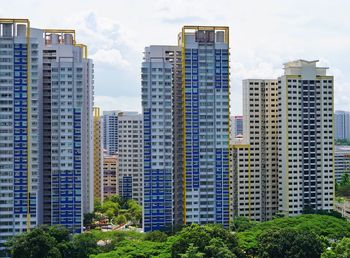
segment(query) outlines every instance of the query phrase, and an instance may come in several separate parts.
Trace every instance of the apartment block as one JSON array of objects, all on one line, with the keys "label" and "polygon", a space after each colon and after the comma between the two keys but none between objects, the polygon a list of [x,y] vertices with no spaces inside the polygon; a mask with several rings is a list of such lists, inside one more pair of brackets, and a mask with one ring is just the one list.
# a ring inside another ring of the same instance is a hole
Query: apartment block
[{"label": "apartment block", "polygon": [[118,115],[121,111],[103,111],[102,126],[103,134],[102,132],[103,138],[103,148],[107,151],[109,155],[114,155],[118,153]]},{"label": "apartment block", "polygon": [[232,141],[235,138],[242,138],[243,136],[243,116],[231,116],[231,133],[230,137]]},{"label": "apartment block", "polygon": [[243,135],[250,145],[250,153],[251,157],[250,170],[252,180],[251,185],[255,193],[260,197],[254,198],[255,202],[254,210],[257,216],[254,218],[260,221],[264,221],[272,218],[278,210],[278,119],[278,84],[277,80],[248,79],[243,81],[243,104],[244,130]]},{"label": "apartment block", "polygon": [[334,124],[335,140],[349,140],[350,142],[350,112],[344,111],[335,111],[334,118]]},{"label": "apartment block", "polygon": [[11,237],[34,227],[39,223],[40,200],[39,191],[39,183],[42,167],[40,159],[41,151],[40,146],[42,142],[40,136],[42,129],[40,121],[41,117],[40,113],[42,92],[42,49],[44,44],[42,30],[31,28],[27,19],[0,19],[0,146],[0,257],[6,241]]},{"label": "apartment block", "polygon": [[178,46],[150,46],[145,49],[144,61],[142,65],[142,101],[144,121],[144,230],[147,231],[172,227],[176,225],[195,223],[203,224],[208,223],[219,223],[227,226],[229,213],[229,66],[228,27],[194,26],[184,26],[178,38]]},{"label": "apartment block", "polygon": [[113,195],[119,194],[119,174],[118,170],[119,168],[118,155],[112,155],[104,154],[103,157],[103,185],[102,189],[103,193],[103,200]]},{"label": "apartment block", "polygon": [[142,176],[143,154],[143,119],[142,115],[135,112],[120,112],[118,115],[118,158],[119,166],[118,170],[119,176],[119,194],[124,197],[136,200],[140,204],[142,204],[143,196],[143,180]]},{"label": "apartment block", "polygon": [[93,143],[94,149],[94,182],[93,180],[94,188],[94,201],[97,200],[102,200],[103,198],[103,188],[102,190],[103,182],[103,173],[102,154],[103,156],[102,147],[102,125],[101,112],[99,107],[93,107],[93,117],[94,135],[94,139]]},{"label": "apartment block", "polygon": [[180,35],[179,44],[182,48],[183,60],[182,74],[183,86],[183,158],[184,190],[184,224],[196,223],[200,224],[213,223],[228,225],[229,215],[229,113],[230,106],[229,101],[229,32],[228,27],[210,27],[184,26]]},{"label": "apartment block", "polygon": [[249,144],[239,143],[241,144],[232,144],[230,150],[230,215],[231,219],[241,216],[246,217],[252,220],[260,220],[261,216],[261,207],[259,199],[260,199],[260,191],[255,191],[259,184],[255,180],[254,175],[251,174],[251,148]]},{"label": "apartment block", "polygon": [[72,232],[82,232],[82,214],[93,209],[93,129],[92,114],[93,92],[93,61],[87,58],[87,46],[76,43],[75,30],[34,29],[30,27],[28,19],[0,19],[0,157],[0,250],[9,237],[28,230],[40,224],[60,224],[65,226]]},{"label": "apartment block", "polygon": [[[178,123],[176,126],[177,131],[181,133],[181,114],[179,119],[179,114],[174,114],[172,98],[180,99],[181,85],[174,75],[174,71],[176,66],[181,63],[181,50],[176,46],[151,46],[145,48],[144,59],[141,70],[142,72],[142,102],[144,121],[144,201],[143,205],[144,213],[143,226],[145,231],[150,231],[165,228],[171,228],[174,224],[175,210],[174,205],[176,196],[178,205],[177,214],[178,220],[182,221],[182,167],[182,150],[181,148],[182,140],[179,136],[174,134],[174,120]],[[176,103],[176,110],[181,110],[181,103]],[[174,166],[176,166],[177,176],[173,175],[175,170]],[[174,160],[174,151],[177,154]],[[178,188],[173,188],[176,183]],[[175,91],[174,86],[175,83],[177,87]]]},{"label": "apartment block", "polygon": [[43,224],[58,224],[63,225],[73,232],[82,232],[82,213],[91,212],[93,208],[93,114],[93,66],[92,61],[86,57],[86,46],[76,44],[75,31],[71,30],[44,30],[45,44],[43,52],[43,76],[44,80],[43,87],[43,128],[44,132],[43,143],[43,162],[44,166],[43,175]]},{"label": "apartment block", "polygon": [[335,146],[334,163],[334,173],[335,179],[336,181],[340,181],[343,175],[346,174],[350,174],[350,146]]},{"label": "apartment block", "polygon": [[291,216],[301,214],[304,209],[329,210],[333,209],[334,187],[334,179],[333,172],[334,168],[333,147],[333,116],[334,112],[333,103],[334,84],[333,76],[327,75],[327,67],[317,67],[317,61],[298,60],[284,64],[284,75],[278,79],[279,125],[278,135],[279,139],[278,147],[279,159],[279,212]]}]

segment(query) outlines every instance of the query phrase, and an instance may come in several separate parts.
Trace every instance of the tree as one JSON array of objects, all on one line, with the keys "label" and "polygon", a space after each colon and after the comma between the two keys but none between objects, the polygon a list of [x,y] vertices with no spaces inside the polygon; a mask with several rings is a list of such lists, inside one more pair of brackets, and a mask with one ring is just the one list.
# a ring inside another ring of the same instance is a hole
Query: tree
[{"label": "tree", "polygon": [[119,225],[124,224],[128,221],[127,220],[125,216],[124,215],[120,215],[116,217],[114,222]]},{"label": "tree", "polygon": [[244,217],[237,217],[231,221],[230,226],[231,230],[237,232],[241,232],[251,228],[257,223],[252,221],[248,218]]},{"label": "tree", "polygon": [[51,236],[54,237],[57,242],[71,241],[70,240],[70,233],[68,229],[61,225],[57,225],[51,226],[44,225],[40,227]]},{"label": "tree", "polygon": [[[210,224],[202,226],[195,224],[193,224],[184,228],[173,237],[169,238],[172,243],[172,257],[180,257],[181,254],[186,254],[187,250],[191,244],[195,247],[198,248],[198,252],[204,253],[204,257],[212,257],[211,255],[215,248],[221,248],[229,250],[233,254],[237,255],[239,257],[245,257],[241,251],[238,247],[238,242],[236,236],[229,231],[225,229],[219,225]],[[217,246],[217,241],[212,242],[210,241],[215,238],[220,242],[222,242],[222,246]],[[211,249],[206,247],[211,246]]]},{"label": "tree", "polygon": [[157,231],[153,231],[146,234],[144,239],[148,241],[159,242],[165,242],[167,239],[168,235],[166,233],[156,230]]},{"label": "tree", "polygon": [[99,201],[95,202],[95,212],[92,214],[86,214],[84,217],[84,225],[92,224],[93,220],[97,220],[104,217],[108,218],[110,223],[114,222],[118,224],[123,224],[130,221],[133,225],[139,225],[141,221],[142,217],[142,208],[135,200],[124,198],[118,195],[114,195],[105,199],[105,201],[101,204]]},{"label": "tree", "polygon": [[287,229],[294,229],[303,231],[312,232],[327,239],[332,239],[336,240],[341,239],[344,237],[350,237],[350,223],[343,219],[340,219],[333,216],[322,215],[316,214],[308,214],[293,217],[277,218],[270,221],[257,223],[252,227],[246,230],[241,232],[237,232],[237,237],[239,241],[239,245],[249,254],[253,256],[257,256],[258,246],[258,236],[267,231],[277,231],[282,228]]},{"label": "tree", "polygon": [[258,257],[263,258],[272,258],[276,257],[283,258],[302,258],[306,257],[311,258],[319,258],[324,250],[324,246],[321,240],[317,236],[316,234],[307,231],[303,231],[294,229],[281,229],[279,230],[270,230],[261,234],[258,238]]},{"label": "tree", "polygon": [[168,251],[167,243],[163,243],[147,241],[137,240],[123,240],[117,244],[116,249],[113,251],[90,256],[92,258],[114,258],[118,257],[133,258],[149,258],[153,257],[166,258],[170,258],[169,249]]},{"label": "tree", "polygon": [[83,219],[83,225],[86,227],[90,227],[92,225],[95,218],[95,213],[85,213]]},{"label": "tree", "polygon": [[230,258],[235,258],[237,257],[232,251],[228,249],[227,245],[221,241],[222,240],[218,238],[214,238],[210,240],[209,245],[205,247],[205,253],[210,257]]},{"label": "tree", "polygon": [[180,254],[180,257],[183,258],[200,258],[204,257],[204,253],[202,253],[198,251],[198,247],[196,247],[192,244],[190,244],[185,254]]},{"label": "tree", "polygon": [[93,254],[97,254],[99,250],[97,243],[98,239],[92,234],[88,233],[84,233],[82,234],[74,235],[72,243],[73,247],[73,257],[76,258],[86,258]]},{"label": "tree", "polygon": [[348,173],[344,173],[341,178],[340,183],[339,181],[340,186],[350,185],[350,177]]},{"label": "tree", "polygon": [[60,258],[61,254],[56,246],[57,242],[55,238],[51,236],[41,228],[35,228],[30,232],[19,235],[15,237],[10,241],[8,242],[8,246],[10,250],[11,257],[16,258],[35,258],[39,257],[44,258]]},{"label": "tree", "polygon": [[140,205],[134,200],[128,200],[127,205],[128,205],[127,214],[129,215],[129,219],[132,223],[132,224],[136,225],[139,223],[140,223],[142,216],[142,209]]},{"label": "tree", "polygon": [[342,240],[337,243],[336,243],[329,249],[324,252],[321,257],[324,258],[349,258],[350,256],[350,238],[343,238]]}]

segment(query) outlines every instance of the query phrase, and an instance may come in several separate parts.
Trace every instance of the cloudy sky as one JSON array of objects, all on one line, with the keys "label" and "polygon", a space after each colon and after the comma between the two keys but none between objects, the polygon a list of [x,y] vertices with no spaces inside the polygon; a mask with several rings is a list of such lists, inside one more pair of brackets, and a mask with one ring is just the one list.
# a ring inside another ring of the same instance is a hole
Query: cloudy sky
[{"label": "cloudy sky", "polygon": [[89,45],[89,55],[95,61],[95,103],[104,110],[116,109],[141,111],[140,98],[140,67],[144,46],[152,44],[177,44],[177,35],[183,25],[230,25],[231,69],[231,106],[233,115],[242,113],[241,80],[248,78],[274,78],[282,74],[282,63],[295,59],[320,60],[321,64],[330,67],[329,73],[335,76],[335,107],[339,109],[350,110],[350,1],[344,0],[202,0],[63,0],[57,1],[25,0],[9,0],[0,6],[0,17],[30,18],[32,27],[43,28],[71,28],[77,31],[77,41]]}]

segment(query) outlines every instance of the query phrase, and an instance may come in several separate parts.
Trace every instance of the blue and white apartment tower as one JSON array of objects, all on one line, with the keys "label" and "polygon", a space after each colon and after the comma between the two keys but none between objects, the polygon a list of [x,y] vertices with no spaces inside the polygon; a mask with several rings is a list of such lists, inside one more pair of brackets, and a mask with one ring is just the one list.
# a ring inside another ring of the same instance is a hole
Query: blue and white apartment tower
[{"label": "blue and white apartment tower", "polygon": [[41,84],[41,49],[43,44],[41,30],[30,28],[29,19],[0,19],[0,180],[0,255],[8,238],[34,227],[38,224],[38,185],[41,166],[39,158],[40,152],[40,142],[39,133],[40,129],[39,116],[39,101],[42,89]]},{"label": "blue and white apartment tower", "polygon": [[144,143],[143,180],[144,186],[143,215],[144,213],[143,223],[144,231],[149,231],[163,229],[172,227],[174,219],[174,202],[173,167],[173,118],[172,111],[173,79],[172,73],[173,69],[174,56],[177,55],[181,56],[179,48],[175,46],[151,46],[145,48],[144,59],[142,66],[142,101],[144,125]]},{"label": "blue and white apartment tower", "polygon": [[196,223],[200,224],[217,223],[228,227],[229,217],[229,83],[229,27],[193,26],[184,26],[179,36],[179,46],[150,46],[145,49],[144,61],[142,65],[142,101],[144,121],[144,230],[149,231],[168,228],[178,225]]},{"label": "blue and white apartment tower", "polygon": [[92,116],[93,98],[93,67],[92,60],[88,59],[86,46],[76,44],[75,30],[44,30],[45,44],[43,55],[43,97],[43,164],[44,168],[43,175],[43,217],[43,223],[64,225],[72,232],[78,233],[82,231],[82,214],[93,210],[93,120]]},{"label": "blue and white apartment tower", "polygon": [[229,27],[191,26],[184,26],[179,39],[179,44],[182,49],[182,75],[183,97],[182,101],[183,107],[183,149],[184,215],[184,224],[199,223],[197,224],[216,223],[228,226],[229,218],[229,116],[230,111],[229,86]]}]

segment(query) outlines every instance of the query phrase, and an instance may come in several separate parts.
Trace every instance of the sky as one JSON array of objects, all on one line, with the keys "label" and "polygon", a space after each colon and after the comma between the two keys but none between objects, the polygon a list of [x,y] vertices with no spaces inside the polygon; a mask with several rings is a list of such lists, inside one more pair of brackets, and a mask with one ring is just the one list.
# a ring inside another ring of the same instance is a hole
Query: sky
[{"label": "sky", "polygon": [[0,18],[29,18],[33,28],[67,28],[76,30],[77,42],[88,45],[88,56],[94,60],[95,68],[95,105],[105,110],[129,110],[141,112],[141,94],[140,69],[145,45],[177,45],[177,36],[183,25],[222,25],[230,27],[231,75],[231,115],[242,114],[242,80],[250,78],[276,78],[283,73],[283,63],[297,59],[320,60],[320,66],[330,67],[328,73],[335,76],[335,108],[350,111],[350,1],[344,0],[210,0],[64,0],[54,1],[30,0],[0,0],[5,3],[0,5]]}]

